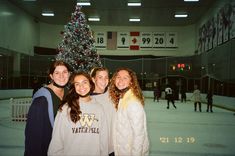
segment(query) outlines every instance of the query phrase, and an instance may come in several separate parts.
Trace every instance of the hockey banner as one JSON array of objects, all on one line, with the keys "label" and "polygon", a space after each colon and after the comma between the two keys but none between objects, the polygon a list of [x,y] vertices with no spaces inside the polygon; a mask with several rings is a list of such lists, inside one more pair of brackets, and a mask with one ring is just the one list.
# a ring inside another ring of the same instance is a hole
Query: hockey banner
[{"label": "hockey banner", "polygon": [[139,47],[140,40],[139,42],[140,38],[140,32],[130,32],[130,50],[139,50],[140,46]]},{"label": "hockey banner", "polygon": [[178,41],[177,40],[178,36],[176,32],[166,32],[166,47],[169,48],[174,48],[178,47],[177,43]]},{"label": "hockey banner", "polygon": [[97,49],[105,49],[107,45],[107,32],[96,32],[94,33],[95,41],[95,45]]},{"label": "hockey banner", "polygon": [[141,32],[140,48],[145,50],[149,50],[147,49],[151,50],[152,48],[153,43],[152,32]]},{"label": "hockey banner", "polygon": [[129,32],[117,32],[117,48],[120,49],[129,49]]},{"label": "hockey banner", "polygon": [[153,35],[153,46],[154,50],[156,48],[165,48],[166,44],[165,46],[166,42],[165,44],[166,41],[165,36],[165,32],[154,32]]}]

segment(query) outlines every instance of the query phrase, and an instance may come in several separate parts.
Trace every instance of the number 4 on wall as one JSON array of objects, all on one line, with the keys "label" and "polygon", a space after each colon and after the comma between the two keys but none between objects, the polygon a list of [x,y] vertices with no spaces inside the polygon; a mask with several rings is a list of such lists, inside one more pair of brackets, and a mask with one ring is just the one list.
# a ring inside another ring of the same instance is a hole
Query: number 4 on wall
[{"label": "number 4 on wall", "polygon": [[169,48],[174,48],[178,47],[177,42],[177,38],[178,36],[176,32],[166,32],[166,47]]}]

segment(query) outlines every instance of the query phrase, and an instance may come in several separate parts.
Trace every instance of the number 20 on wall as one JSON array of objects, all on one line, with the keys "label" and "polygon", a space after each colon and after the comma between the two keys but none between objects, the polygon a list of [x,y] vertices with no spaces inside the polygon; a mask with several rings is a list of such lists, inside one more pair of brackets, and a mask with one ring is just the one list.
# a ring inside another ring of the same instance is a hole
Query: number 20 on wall
[{"label": "number 20 on wall", "polygon": [[165,46],[165,33],[163,32],[157,32],[159,33],[155,33],[153,34],[154,42],[153,40],[154,44],[153,42],[153,48],[164,48]]}]

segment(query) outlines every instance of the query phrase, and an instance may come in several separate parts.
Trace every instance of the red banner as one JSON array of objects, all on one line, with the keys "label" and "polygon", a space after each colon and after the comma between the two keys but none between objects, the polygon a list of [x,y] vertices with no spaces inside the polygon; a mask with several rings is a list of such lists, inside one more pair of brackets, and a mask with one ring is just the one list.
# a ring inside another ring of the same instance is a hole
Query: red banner
[{"label": "red banner", "polygon": [[139,46],[140,40],[139,42],[140,33],[138,32],[130,32],[130,50],[139,50]]}]

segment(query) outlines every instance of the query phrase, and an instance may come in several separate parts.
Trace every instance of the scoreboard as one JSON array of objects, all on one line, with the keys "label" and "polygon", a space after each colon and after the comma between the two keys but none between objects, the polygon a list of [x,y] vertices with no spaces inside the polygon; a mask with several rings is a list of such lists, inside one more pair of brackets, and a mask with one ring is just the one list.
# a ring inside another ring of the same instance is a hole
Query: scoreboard
[{"label": "scoreboard", "polygon": [[192,69],[192,65],[188,63],[177,63],[175,64],[171,64],[170,66],[170,70],[173,71],[191,71]]}]

